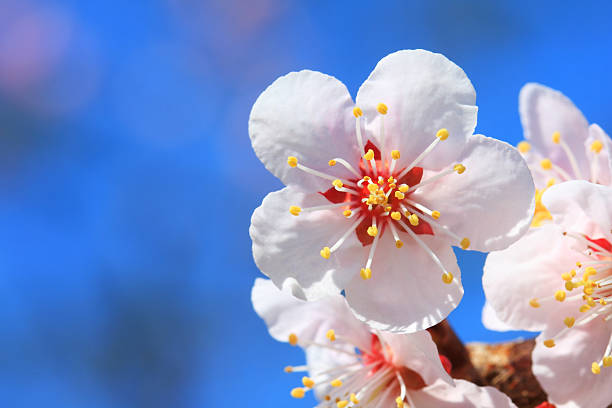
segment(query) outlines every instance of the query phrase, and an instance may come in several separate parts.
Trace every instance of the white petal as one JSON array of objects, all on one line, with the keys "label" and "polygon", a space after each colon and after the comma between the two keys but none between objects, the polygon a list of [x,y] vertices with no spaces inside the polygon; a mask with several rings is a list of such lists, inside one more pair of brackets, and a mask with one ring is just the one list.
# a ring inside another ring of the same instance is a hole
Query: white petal
[{"label": "white petal", "polygon": [[[596,124],[589,125],[589,136],[585,143],[585,148],[586,154],[590,161],[590,165],[596,170],[595,179],[591,178],[590,181],[609,186],[612,186],[612,141],[610,138],[600,126]],[[591,144],[597,140],[603,143],[603,149],[598,153],[594,153],[591,149]]]},{"label": "white petal", "polygon": [[[330,183],[291,167],[287,163],[288,156],[296,156],[300,163],[320,171],[329,171],[328,161],[338,156],[355,163],[359,156],[356,140],[354,135],[355,121],[352,111],[354,104],[345,86],[335,78],[318,72],[304,71],[291,73],[279,78],[273,83],[259,96],[252,109],[249,121],[249,131],[254,151],[269,171],[282,180],[285,185],[296,184],[317,190]],[[333,173],[339,176],[351,175],[341,166],[336,166]]]},{"label": "white petal", "polygon": [[509,325],[501,320],[497,315],[495,311],[492,307],[488,301],[485,301],[481,315],[482,322],[485,327],[490,330],[503,332],[513,330],[515,329]]},{"label": "white petal", "polygon": [[343,216],[341,208],[312,212],[303,212],[297,217],[289,214],[289,206],[296,205],[302,208],[330,204],[324,197],[316,193],[305,193],[296,187],[289,187],[269,194],[264,199],[262,204],[253,214],[251,222],[250,233],[253,243],[253,254],[257,267],[279,287],[290,287],[295,296],[312,300],[326,295],[339,293],[359,270],[367,255],[367,250],[362,247],[355,234],[350,235],[339,250],[333,253],[330,259],[321,258],[319,251],[326,246],[331,246],[338,240],[354,221]]},{"label": "white petal", "polygon": [[344,297],[340,295],[331,295],[316,301],[307,302],[296,298],[287,291],[281,291],[269,280],[257,278],[253,287],[251,297],[254,309],[267,325],[271,336],[280,341],[287,342],[289,335],[295,333],[300,341],[316,341],[322,343],[330,343],[325,334],[332,328],[339,336],[350,341],[352,345],[364,349],[369,348],[371,335],[368,327],[355,318],[346,304]]},{"label": "white petal", "polygon": [[571,175],[575,175],[573,171],[567,156],[560,145],[553,143],[552,136],[554,132],[560,132],[562,138],[574,154],[583,177],[588,177],[588,165],[583,146],[588,136],[588,123],[578,108],[565,96],[560,92],[536,83],[528,83],[521,89],[519,97],[519,110],[525,136],[541,154],[549,158]]},{"label": "white petal", "polygon": [[591,371],[591,362],[598,361],[602,358],[612,330],[610,326],[605,324],[599,318],[583,326],[573,328],[560,338],[555,338],[556,345],[552,348],[544,347],[541,341],[541,336],[537,339],[536,346],[532,354],[534,374],[548,395],[550,401],[560,408],[599,408],[606,407],[612,400],[612,376],[609,368],[602,368],[600,375],[594,375]]},{"label": "white petal", "polygon": [[[353,356],[326,348],[312,346],[306,348],[305,352],[306,356],[306,361],[308,368],[308,374],[311,378],[315,378],[318,385],[314,390],[317,399],[323,400],[324,396],[332,392],[333,387],[328,383],[335,378],[339,373],[332,373],[335,375],[325,374],[324,372],[334,368],[360,362],[357,356]],[[355,351],[347,347],[342,348],[348,352]],[[336,343],[334,346],[339,347]]]},{"label": "white petal", "polygon": [[554,222],[570,232],[582,233],[596,239],[604,235],[608,235],[612,227],[612,189],[607,186],[598,185],[580,180],[562,183],[553,186],[546,190],[541,200],[553,217]]},{"label": "white petal", "polygon": [[422,50],[402,50],[389,55],[382,59],[358,91],[357,105],[361,107],[369,123],[369,130],[378,136],[380,115],[377,111],[378,103],[387,104],[388,112],[384,118],[386,130],[385,140],[381,140],[386,151],[397,149],[401,151],[400,165],[406,165],[425,149],[435,138],[437,131],[442,128],[446,128],[450,135],[448,139],[438,145],[435,149],[423,162],[425,167],[437,169],[452,161],[461,151],[467,136],[472,134],[476,124],[477,113],[475,90],[463,70],[442,55]]},{"label": "white petal", "polygon": [[[516,329],[535,331],[543,330],[551,318],[558,318],[561,322],[566,315],[566,311],[577,309],[576,303],[569,300],[560,303],[554,299],[555,291],[564,289],[564,282],[560,275],[574,268],[576,261],[587,261],[586,257],[573,250],[573,240],[563,236],[561,227],[553,224],[548,224],[541,227],[531,229],[525,236],[505,250],[489,253],[484,267],[483,288],[487,299],[499,319],[506,324]],[[529,305],[529,300],[537,298],[541,307],[535,308]],[[569,292],[568,297],[573,293]]]},{"label": "white petal", "polygon": [[530,171],[518,151],[506,143],[480,135],[474,135],[469,138],[468,144],[459,161],[467,168],[463,174],[451,174],[434,183],[426,185],[415,194],[415,201],[422,202],[430,208],[440,211],[441,215],[439,222],[448,226],[450,230],[462,237],[468,237],[471,243],[470,249],[485,251],[497,250],[505,248],[520,237],[529,227],[534,211],[534,196],[535,190]]},{"label": "white petal", "polygon": [[456,387],[449,385],[441,381],[417,391],[411,391],[410,395],[415,407],[457,408],[496,408],[517,407],[512,402],[509,397],[493,387],[480,387],[470,382],[463,380],[455,380]]},{"label": "white petal", "polygon": [[407,237],[402,248],[396,249],[392,235],[387,232],[380,239],[379,246],[372,265],[372,279],[365,281],[357,274],[345,289],[348,303],[358,318],[378,330],[406,333],[425,329],[443,320],[460,302],[463,292],[460,281],[460,273],[455,256],[450,246],[436,237],[420,235],[420,237],[438,257],[455,279],[451,284],[444,284],[441,278],[442,272],[427,254],[411,239]]}]

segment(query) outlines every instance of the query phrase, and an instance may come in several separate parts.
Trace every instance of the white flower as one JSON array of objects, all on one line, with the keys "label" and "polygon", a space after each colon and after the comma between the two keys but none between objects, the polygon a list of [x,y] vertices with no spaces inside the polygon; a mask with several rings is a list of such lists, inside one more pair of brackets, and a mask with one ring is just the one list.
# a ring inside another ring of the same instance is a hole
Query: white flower
[{"label": "white flower", "polygon": [[252,109],[249,126],[253,149],[268,169],[288,187],[268,195],[253,215],[250,231],[256,265],[279,287],[290,287],[295,296],[310,300],[344,290],[349,304],[356,316],[378,329],[397,332],[411,332],[429,327],[444,319],[458,304],[463,294],[459,271],[451,245],[485,251],[504,248],[517,239],[529,226],[533,212],[533,182],[525,163],[517,151],[505,143],[479,135],[472,135],[476,122],[475,92],[464,72],[442,55],[420,50],[403,50],[383,58],[358,91],[356,106],[344,85],[332,77],[313,71],[291,73],[278,79],[261,94]]},{"label": "white flower", "polygon": [[606,407],[612,400],[612,367],[612,333],[612,188],[581,181],[570,181],[549,187],[541,199],[552,215],[552,221],[540,227],[531,229],[525,236],[505,250],[489,254],[485,266],[483,285],[489,303],[503,323],[515,329],[542,331],[533,354],[533,371],[554,404],[560,407]]},{"label": "white flower", "polygon": [[257,313],[265,320],[271,334],[275,339],[302,347],[306,352],[307,366],[286,366],[285,372],[303,372],[302,384],[291,391],[293,398],[303,398],[306,393],[312,390],[321,403],[316,407],[409,408],[435,407],[440,408],[494,408],[514,407],[509,398],[492,387],[479,387],[467,381],[452,379],[443,367],[435,345],[427,331],[408,334],[380,333],[354,318],[342,295],[332,295],[313,302],[302,301],[279,289],[269,280],[257,279],[252,292],[252,302]]}]

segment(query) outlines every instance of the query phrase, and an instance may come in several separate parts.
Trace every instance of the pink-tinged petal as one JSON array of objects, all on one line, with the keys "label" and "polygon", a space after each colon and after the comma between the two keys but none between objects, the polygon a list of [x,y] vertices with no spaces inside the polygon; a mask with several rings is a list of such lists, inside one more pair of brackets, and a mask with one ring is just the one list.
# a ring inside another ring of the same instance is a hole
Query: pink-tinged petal
[{"label": "pink-tinged petal", "polygon": [[591,362],[598,361],[602,358],[611,335],[612,329],[611,325],[604,323],[602,319],[596,319],[587,324],[570,329],[563,335],[555,339],[556,347],[548,348],[542,344],[542,335],[538,337],[535,348],[532,354],[534,374],[548,395],[550,401],[560,408],[603,408],[612,402],[612,368],[601,368],[600,375],[594,375],[591,370]]},{"label": "pink-tinged petal", "polygon": [[391,233],[386,233],[381,237],[372,266],[372,279],[364,280],[357,274],[345,289],[348,303],[357,317],[375,329],[393,332],[408,333],[426,329],[446,318],[449,313],[457,307],[463,295],[463,289],[460,282],[460,273],[455,256],[450,246],[436,236],[423,235],[419,236],[439,258],[442,263],[455,278],[451,284],[446,284],[441,280],[442,272],[429,255],[410,238],[405,239],[403,248],[397,249]]},{"label": "pink-tinged petal", "polygon": [[462,174],[452,173],[436,182],[426,185],[415,193],[415,200],[441,213],[439,222],[461,237],[466,237],[471,241],[470,249],[488,251],[503,249],[518,239],[529,228],[534,212],[534,196],[535,190],[530,171],[518,151],[506,143],[480,135],[474,135],[469,138],[466,148],[459,159],[466,169]]},{"label": "pink-tinged petal", "polygon": [[[383,150],[388,153],[394,148],[401,152],[399,167],[408,165],[435,139],[437,131],[445,127],[451,136],[440,144],[423,160],[423,167],[437,169],[451,162],[461,151],[467,137],[472,134],[476,124],[477,109],[475,105],[476,93],[471,83],[462,69],[442,55],[422,50],[402,50],[389,55],[380,61],[358,91],[357,105],[361,107],[368,122],[368,129],[382,144]],[[379,102],[387,105],[388,111],[384,118],[385,131],[384,140],[380,140],[379,123],[381,116],[377,109]]]},{"label": "pink-tinged petal", "polygon": [[[582,299],[571,300],[570,296],[578,291],[568,293],[566,301],[560,302],[554,299],[556,291],[564,289],[564,281],[560,275],[575,268],[577,261],[583,262],[588,261],[587,257],[573,250],[574,241],[563,235],[560,226],[549,224],[531,229],[525,236],[505,250],[489,253],[484,267],[483,286],[487,300],[500,320],[515,329],[535,331],[543,330],[551,319],[559,316],[560,321],[572,311],[577,310]],[[535,308],[530,303],[531,299],[536,299],[540,306]]]},{"label": "pink-tinged petal", "polygon": [[308,302],[294,297],[287,291],[280,290],[269,280],[257,278],[253,287],[251,297],[254,309],[261,318],[266,322],[271,336],[280,341],[287,342],[290,334],[296,334],[299,341],[314,341],[325,344],[330,342],[326,337],[328,330],[333,329],[337,335],[350,341],[353,345],[363,349],[369,347],[371,334],[368,327],[354,317],[349,309],[343,296],[339,295],[331,295],[316,301]]},{"label": "pink-tinged petal", "polygon": [[339,250],[333,253],[329,259],[324,259],[319,252],[323,247],[331,247],[349,228],[355,220],[343,217],[341,208],[311,212],[303,211],[296,217],[289,212],[290,205],[304,208],[330,204],[323,196],[317,193],[306,193],[296,187],[288,187],[279,191],[268,194],[253,214],[251,222],[250,233],[253,243],[253,254],[257,267],[279,287],[291,289],[294,295],[304,299],[313,300],[329,294],[338,294],[360,269],[367,256],[367,249],[364,249],[354,234],[350,234]]},{"label": "pink-tinged petal", "polygon": [[[312,378],[316,378],[316,382],[318,386],[314,388],[314,392],[317,399],[321,401],[324,399],[324,396],[334,391],[334,388],[328,383],[339,375],[337,370],[330,374],[329,370],[355,363],[360,363],[357,356],[352,356],[348,354],[330,349],[314,346],[305,348],[306,362],[308,369],[308,376]],[[354,352],[355,350],[347,345],[334,344],[334,348],[339,348],[347,352]]]},{"label": "pink-tinged petal", "polygon": [[481,315],[482,322],[484,327],[490,330],[503,332],[512,330],[516,330],[515,329],[500,319],[488,301],[486,301],[483,307]]},{"label": "pink-tinged petal", "polygon": [[[612,141],[610,138],[600,126],[596,124],[589,125],[589,136],[585,143],[585,150],[590,162],[590,166],[592,170],[589,180],[596,183],[609,186],[612,186]],[[600,148],[602,149],[598,152],[592,150]],[[601,141],[601,147],[596,144]],[[596,145],[593,144],[595,141]]]},{"label": "pink-tinged petal", "polygon": [[546,190],[542,197],[542,202],[550,212],[555,223],[563,227],[566,231],[585,234],[592,238],[600,238],[603,234],[608,236],[612,227],[612,188],[580,180],[562,183],[553,186]]},{"label": "pink-tinged petal", "polygon": [[[297,157],[299,163],[319,171],[331,172],[327,161],[333,158],[340,157],[356,164],[359,157],[355,135],[355,118],[352,112],[354,104],[345,86],[335,78],[318,72],[305,70],[291,73],[279,78],[273,83],[259,96],[252,109],[249,121],[249,132],[254,151],[267,169],[287,185],[296,184],[306,188],[320,190],[329,187],[330,182],[288,166],[287,157],[292,156]],[[340,177],[345,177],[351,174],[342,166],[336,166],[332,173]]]},{"label": "pink-tinged petal", "polygon": [[415,407],[457,408],[504,408],[517,407],[512,402],[509,397],[493,387],[481,387],[464,380],[455,380],[455,386],[449,385],[441,381],[417,391],[410,392],[410,396],[413,402]]},{"label": "pink-tinged petal", "polygon": [[418,373],[427,384],[432,384],[440,379],[449,384],[453,384],[453,380],[444,368],[441,362],[436,344],[432,340],[430,334],[426,331],[421,331],[414,333],[399,334],[384,332],[381,333],[382,338],[392,351],[393,355],[392,362],[395,366],[401,366],[406,367]]},{"label": "pink-tinged petal", "polygon": [[567,155],[561,146],[553,142],[553,133],[559,132],[563,141],[567,144],[574,155],[583,178],[588,177],[588,164],[584,149],[584,143],[588,136],[588,123],[578,108],[564,95],[560,92],[536,83],[528,83],[521,90],[519,96],[519,111],[526,139],[544,156],[550,159],[571,175],[578,178],[573,170]]}]

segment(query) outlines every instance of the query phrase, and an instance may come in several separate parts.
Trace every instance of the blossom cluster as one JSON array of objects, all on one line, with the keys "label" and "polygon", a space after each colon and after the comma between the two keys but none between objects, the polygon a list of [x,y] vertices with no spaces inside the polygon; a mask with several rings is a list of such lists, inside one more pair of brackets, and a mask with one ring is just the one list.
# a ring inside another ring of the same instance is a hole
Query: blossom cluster
[{"label": "blossom cluster", "polygon": [[541,330],[533,356],[535,374],[556,407],[604,407],[612,401],[612,375],[601,375],[612,362],[612,176],[610,139],[598,125],[590,125],[565,96],[541,85],[527,84],[520,93],[520,112],[527,140],[515,148],[504,142],[475,133],[477,111],[475,90],[463,70],[443,56],[423,50],[401,50],[382,59],[359,89],[354,102],[345,86],[333,77],[314,71],[293,72],[276,80],[259,96],[251,111],[248,128],[254,150],[267,169],[287,186],[267,196],[253,214],[250,229],[256,266],[270,279],[256,279],[251,298],[256,312],[264,319],[273,338],[305,349],[307,365],[286,367],[286,372],[304,372],[301,383],[289,393],[297,399],[312,391],[322,407],[515,407],[511,400],[498,390],[451,378],[449,360],[440,353],[426,329],[442,321],[457,307],[463,295],[460,272],[452,247],[489,252],[482,280],[488,302],[482,315],[486,326],[497,329]]}]

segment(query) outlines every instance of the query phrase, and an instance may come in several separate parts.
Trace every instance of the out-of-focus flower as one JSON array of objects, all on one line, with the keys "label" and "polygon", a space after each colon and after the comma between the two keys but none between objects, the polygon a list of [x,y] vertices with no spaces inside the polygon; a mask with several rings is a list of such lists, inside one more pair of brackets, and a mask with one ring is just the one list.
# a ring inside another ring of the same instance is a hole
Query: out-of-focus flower
[{"label": "out-of-focus flower", "polygon": [[612,363],[612,188],[583,181],[569,181],[549,188],[543,195],[543,203],[550,212],[553,220],[538,228],[532,228],[525,236],[505,250],[489,254],[484,268],[483,285],[488,301],[499,319],[512,328],[541,331],[533,355],[533,371],[554,404],[560,407],[606,407],[612,400],[612,372],[603,373]]},{"label": "out-of-focus flower", "polygon": [[472,133],[476,124],[475,91],[465,73],[442,55],[420,50],[403,50],[383,58],[359,90],[355,105],[344,85],[332,77],[313,71],[291,73],[278,79],[260,95],[251,112],[249,130],[254,150],[267,169],[282,180],[287,187],[268,195],[253,215],[250,230],[256,264],[279,287],[290,287],[295,296],[310,300],[344,290],[350,307],[358,318],[377,329],[396,332],[414,332],[437,324],[456,307],[463,294],[459,271],[451,245],[485,251],[506,248],[529,227],[534,209],[534,187],[528,168],[518,152],[505,143]]},{"label": "out-of-focus flower", "polygon": [[252,302],[257,313],[266,321],[271,335],[278,340],[302,347],[306,352],[307,366],[286,366],[285,372],[304,372],[301,386],[293,389],[290,394],[295,398],[303,398],[308,391],[313,390],[320,402],[319,407],[397,407],[449,407],[514,407],[509,398],[492,387],[479,387],[467,381],[451,379],[443,365],[434,342],[426,331],[409,334],[379,333],[353,317],[342,295],[334,295],[311,302],[302,301],[285,292],[279,290],[271,281],[257,278],[252,293]]}]

